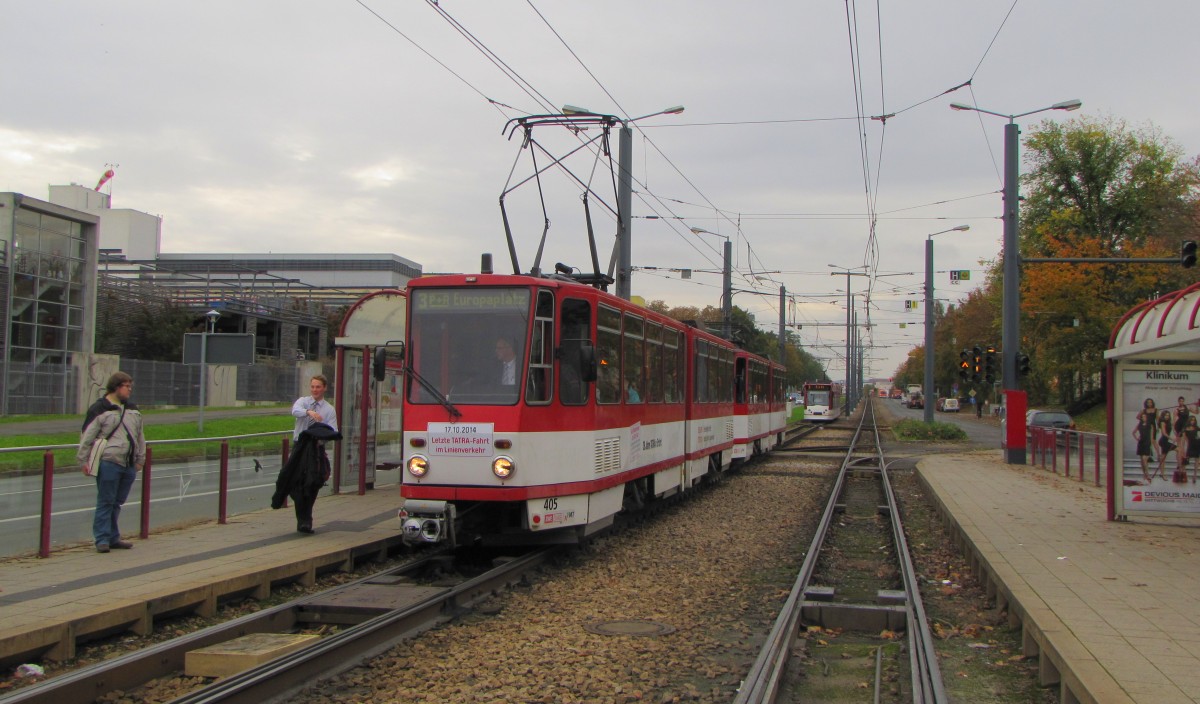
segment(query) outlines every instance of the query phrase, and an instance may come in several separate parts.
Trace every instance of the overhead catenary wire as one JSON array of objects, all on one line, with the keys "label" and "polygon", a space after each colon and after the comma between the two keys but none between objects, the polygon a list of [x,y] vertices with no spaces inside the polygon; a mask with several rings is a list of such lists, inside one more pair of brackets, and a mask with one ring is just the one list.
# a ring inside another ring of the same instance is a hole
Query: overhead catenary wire
[{"label": "overhead catenary wire", "polygon": [[[646,146],[642,161],[648,165],[649,150],[653,149],[700,197],[701,203],[692,204],[711,210],[705,215],[732,227],[729,237],[747,243],[745,254],[754,271],[764,269],[749,236],[739,227],[739,221],[763,219],[810,219],[825,218],[836,219],[859,218],[868,221],[868,241],[864,259],[873,271],[878,265],[878,227],[881,218],[900,220],[946,220],[942,217],[898,216],[900,212],[952,202],[953,199],[895,209],[882,214],[878,208],[882,176],[882,162],[886,154],[886,121],[895,114],[912,109],[968,85],[964,83],[891,114],[887,110],[887,92],[884,82],[887,76],[883,62],[883,30],[881,21],[876,29],[876,43],[881,57],[878,69],[882,135],[876,148],[868,149],[870,117],[865,103],[863,78],[867,68],[859,50],[859,36],[867,36],[858,25],[866,16],[849,4],[855,0],[846,0],[848,9],[848,33],[854,52],[852,75],[855,85],[856,116],[847,118],[807,118],[800,120],[785,120],[754,121],[708,124],[763,124],[797,122],[824,122],[834,120],[854,120],[858,130],[860,159],[863,165],[863,187],[867,206],[865,214],[842,213],[760,214],[743,214],[739,220],[735,211],[717,207],[711,199],[648,134],[649,129],[681,127],[689,123],[672,123],[668,125],[630,125],[642,134],[642,141]],[[715,263],[705,252],[716,248],[707,239],[697,238],[680,225],[694,218],[670,205],[671,202],[688,203],[664,197],[648,186],[648,180],[633,179],[641,187],[635,190],[637,202],[654,214],[651,218],[668,220],[668,228],[708,262]],[[462,23],[454,19],[435,1],[427,0],[428,5],[454,26],[456,31],[510,80],[548,112],[554,112],[553,105],[547,96],[471,33]],[[511,106],[491,98],[368,7],[364,0],[357,1],[390,28],[502,113],[517,110]],[[621,114],[628,115],[618,99],[602,82],[601,77],[587,66],[582,56],[569,45],[565,37],[551,25],[547,16],[531,0],[527,3],[531,9],[571,54],[584,70],[619,108]],[[866,302],[867,316],[871,314],[871,294],[874,282],[871,276],[866,293],[858,292]],[[581,187],[586,188],[595,180],[597,163],[593,161],[591,174],[581,180]],[[880,2],[876,0],[875,7],[876,17],[881,13]],[[736,247],[734,252],[742,252],[741,247]],[[612,217],[609,212],[601,217]],[[889,213],[896,217],[887,218]]]},{"label": "overhead catenary wire", "polygon": [[355,0],[358,4],[398,35],[407,41],[418,50],[440,66],[467,87],[485,100],[503,114],[503,108],[507,108],[515,111],[517,109],[491,98],[465,78],[435,56],[364,2],[360,0]]}]

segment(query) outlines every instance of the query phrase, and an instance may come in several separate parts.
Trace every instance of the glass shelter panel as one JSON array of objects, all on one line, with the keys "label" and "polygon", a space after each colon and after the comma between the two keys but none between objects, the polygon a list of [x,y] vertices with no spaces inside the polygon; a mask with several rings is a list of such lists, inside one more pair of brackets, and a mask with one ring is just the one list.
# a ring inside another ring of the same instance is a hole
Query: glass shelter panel
[{"label": "glass shelter panel", "polygon": [[[363,406],[363,383],[364,361],[362,349],[346,349],[344,353],[345,378],[340,380],[343,394],[342,403],[342,418],[337,419],[344,439],[337,444],[342,459],[339,489],[352,489],[358,486],[360,473],[365,473],[367,487],[373,486],[375,479],[375,455],[376,437],[375,428],[376,404],[369,404],[364,419]],[[365,454],[363,439],[365,434]]]}]

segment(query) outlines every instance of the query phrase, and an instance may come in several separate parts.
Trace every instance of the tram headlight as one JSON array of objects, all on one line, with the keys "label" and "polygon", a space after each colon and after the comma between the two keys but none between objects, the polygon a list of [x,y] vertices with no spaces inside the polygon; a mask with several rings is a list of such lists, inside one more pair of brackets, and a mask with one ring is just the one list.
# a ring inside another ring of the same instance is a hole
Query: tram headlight
[{"label": "tram headlight", "polygon": [[515,473],[516,467],[514,462],[511,458],[503,456],[499,456],[492,462],[492,470],[494,475],[501,479],[505,479],[509,478]]},{"label": "tram headlight", "polygon": [[427,474],[429,467],[428,461],[424,456],[418,455],[414,455],[408,460],[407,467],[408,472],[414,477],[421,478]]}]

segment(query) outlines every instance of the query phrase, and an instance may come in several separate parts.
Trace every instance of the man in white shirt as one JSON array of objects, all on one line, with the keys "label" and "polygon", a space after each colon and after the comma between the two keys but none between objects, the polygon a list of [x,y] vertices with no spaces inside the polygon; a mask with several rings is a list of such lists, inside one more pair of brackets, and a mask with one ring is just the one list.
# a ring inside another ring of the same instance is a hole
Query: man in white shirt
[{"label": "man in white shirt", "polygon": [[518,376],[517,371],[516,359],[512,344],[505,338],[499,338],[496,343],[496,355],[502,366],[500,380],[501,385],[516,385]]},{"label": "man in white shirt", "polygon": [[337,422],[335,409],[324,397],[327,386],[326,378],[322,375],[315,375],[310,381],[310,396],[297,399],[292,408],[292,414],[295,420],[293,441],[297,440],[300,434],[314,423],[324,423],[337,431]]},{"label": "man in white shirt", "polygon": [[[288,462],[302,454],[300,439],[300,435],[315,424],[325,424],[336,433],[337,429],[336,410],[324,397],[327,386],[327,379],[322,375],[314,375],[310,381],[310,396],[299,398],[293,405],[292,414],[295,418],[293,456]],[[317,496],[318,487],[300,491],[293,495],[298,531],[307,534],[313,534],[313,509]],[[316,483],[321,483],[329,477],[330,465],[323,441],[316,441],[314,461],[318,463],[323,479],[318,478]],[[287,470],[286,466],[281,473],[281,479]],[[278,508],[275,504],[273,499],[272,508]]]}]

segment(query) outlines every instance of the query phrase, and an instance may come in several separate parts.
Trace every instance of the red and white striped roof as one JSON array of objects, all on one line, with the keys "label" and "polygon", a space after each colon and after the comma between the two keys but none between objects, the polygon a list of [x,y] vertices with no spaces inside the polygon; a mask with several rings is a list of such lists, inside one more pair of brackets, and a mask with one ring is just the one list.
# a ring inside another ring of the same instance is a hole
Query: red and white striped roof
[{"label": "red and white striped roof", "polygon": [[1200,282],[1134,307],[1124,315],[1115,328],[1104,356],[1109,360],[1145,359],[1200,361]]}]

